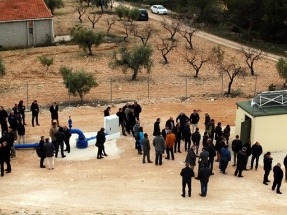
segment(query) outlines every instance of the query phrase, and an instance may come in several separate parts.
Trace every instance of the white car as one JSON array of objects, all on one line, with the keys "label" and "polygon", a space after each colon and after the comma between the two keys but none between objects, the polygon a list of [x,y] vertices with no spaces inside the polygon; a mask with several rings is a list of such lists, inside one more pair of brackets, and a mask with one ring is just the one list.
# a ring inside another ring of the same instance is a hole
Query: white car
[{"label": "white car", "polygon": [[151,11],[154,13],[159,14],[167,14],[167,9],[161,5],[152,5],[151,7]]}]

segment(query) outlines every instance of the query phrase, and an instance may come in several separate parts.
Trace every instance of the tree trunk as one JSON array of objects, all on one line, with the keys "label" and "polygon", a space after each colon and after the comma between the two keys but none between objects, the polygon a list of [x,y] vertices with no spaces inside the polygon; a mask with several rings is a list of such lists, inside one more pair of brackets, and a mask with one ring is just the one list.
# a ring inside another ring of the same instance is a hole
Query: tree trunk
[{"label": "tree trunk", "polygon": [[233,79],[229,81],[231,82],[228,83],[228,90],[227,94],[231,94],[231,89],[233,81]]},{"label": "tree trunk", "polygon": [[169,63],[167,58],[166,55],[163,54],[164,62],[166,64],[168,64]]},{"label": "tree trunk", "polygon": [[133,76],[132,74],[132,79],[130,80],[135,81],[136,81],[137,76],[138,72],[139,71],[134,71]]},{"label": "tree trunk", "polygon": [[199,70],[197,70],[196,69],[194,78],[198,78]]},{"label": "tree trunk", "polygon": [[88,55],[93,55],[92,50],[92,45],[88,45]]}]

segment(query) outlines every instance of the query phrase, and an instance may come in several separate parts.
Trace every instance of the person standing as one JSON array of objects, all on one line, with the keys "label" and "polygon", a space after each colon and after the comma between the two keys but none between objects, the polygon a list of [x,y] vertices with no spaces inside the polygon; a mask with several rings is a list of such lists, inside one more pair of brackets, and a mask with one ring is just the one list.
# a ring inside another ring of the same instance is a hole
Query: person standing
[{"label": "person standing", "polygon": [[54,122],[53,121],[52,126],[50,129],[49,134],[51,139],[51,143],[53,144],[55,148],[57,147],[56,144],[56,137],[55,135],[58,130],[57,124],[58,123]]},{"label": "person standing", "polygon": [[0,116],[1,132],[1,136],[4,136],[4,133],[7,132],[8,132],[8,126],[7,122],[8,114],[6,111],[7,110],[4,110],[3,106],[0,106]]},{"label": "person standing", "polygon": [[46,168],[45,164],[44,166],[44,161],[46,157],[46,154],[44,149],[45,141],[45,137],[43,136],[41,136],[41,138],[39,142],[39,151],[40,155],[39,153],[40,157],[40,168]]},{"label": "person standing", "polygon": [[251,140],[250,140],[244,144],[243,143],[243,147],[246,147],[247,151],[246,149],[247,160],[246,165],[244,169],[244,170],[248,170],[247,167],[248,161],[251,154]]},{"label": "person standing", "polygon": [[175,124],[174,119],[173,121],[173,117],[170,117],[166,122],[165,126],[169,128],[169,130],[174,130]]},{"label": "person standing", "polygon": [[209,139],[208,137],[207,142],[208,143],[207,147],[206,147],[209,153],[208,166],[210,170],[210,175],[214,175],[213,170],[214,158],[216,155],[215,147],[210,137]]},{"label": "person standing", "polygon": [[199,177],[198,177],[200,169],[203,167],[203,164],[208,163],[209,156],[209,152],[208,152],[207,148],[203,148],[202,151],[199,156],[198,163],[198,174],[196,178],[197,179],[199,180]]},{"label": "person standing", "polygon": [[22,123],[22,119],[20,118],[18,121],[17,125],[18,139],[18,143],[19,145],[22,140],[22,144],[25,144],[25,127]]},{"label": "person standing", "polygon": [[190,121],[192,129],[191,128],[192,132],[193,134],[195,130],[197,127],[198,129],[198,123],[200,119],[199,115],[196,110],[193,110],[193,112],[190,116]]},{"label": "person standing", "polygon": [[199,132],[199,128],[196,128],[194,134],[193,132],[191,139],[192,137],[192,141],[193,143],[196,147],[196,155],[198,155],[198,151],[200,143],[201,138],[201,134]]},{"label": "person standing", "polygon": [[180,125],[181,124],[177,123],[173,130],[173,132],[176,136],[176,141],[174,145],[174,152],[175,154],[177,150],[179,154],[180,153],[181,153],[180,147],[181,137],[182,133],[181,135]]},{"label": "person standing", "polygon": [[31,105],[30,109],[32,113],[32,125],[34,128],[34,122],[36,119],[36,123],[39,127],[40,125],[38,120],[39,110],[39,106],[37,102],[37,100],[34,100],[32,104]]},{"label": "person standing", "polygon": [[69,116],[68,123],[69,130],[73,129],[72,128],[72,121],[71,116]]},{"label": "person standing", "polygon": [[102,156],[103,147],[106,140],[105,133],[104,134],[105,129],[103,128],[102,128],[97,132],[96,141],[96,146],[98,147],[97,158],[97,159],[101,159],[105,157]]},{"label": "person standing", "polygon": [[140,155],[144,154],[142,152],[142,142],[144,138],[143,127],[140,126],[138,129],[138,132],[136,140],[136,149],[138,150],[138,154]]},{"label": "person standing", "polygon": [[239,177],[243,177],[242,174],[242,172],[243,170],[246,165],[247,160],[246,149],[247,151],[246,147],[242,147],[242,151],[241,149],[237,154],[237,167],[235,171],[234,175]]},{"label": "person standing", "polygon": [[230,125],[226,125],[226,126],[223,130],[223,136],[226,140],[227,146],[229,143],[230,134],[231,130]]},{"label": "person standing", "polygon": [[153,136],[157,136],[158,132],[159,134],[161,130],[160,129],[160,118],[157,118],[155,124],[154,122]]},{"label": "person standing", "polygon": [[255,169],[256,171],[258,167],[259,158],[262,153],[263,149],[262,151],[262,147],[259,142],[256,142],[251,148],[251,152],[252,156],[251,161],[251,165],[250,169],[253,169],[254,160],[256,160]]},{"label": "person standing", "polygon": [[185,128],[186,123],[190,121],[190,119],[182,112],[177,116],[176,120],[177,124],[179,121],[180,127],[181,136],[183,139],[184,126]]},{"label": "person standing", "polygon": [[5,173],[11,173],[12,169],[10,161],[11,161],[10,157],[11,151],[10,153],[11,149],[11,148],[6,140],[5,136],[3,139],[1,137],[0,142],[2,145],[3,154],[4,156],[3,155],[4,163],[5,161],[7,167],[5,171],[7,172]]},{"label": "person standing", "polygon": [[285,180],[287,183],[287,154],[284,159],[284,163],[283,161],[285,168]]},{"label": "person standing", "polygon": [[4,164],[5,160],[4,157],[5,155],[3,143],[0,142],[0,163],[1,177],[5,176],[4,175]]},{"label": "person standing", "polygon": [[209,114],[207,113],[205,113],[205,123],[204,121],[205,128],[205,132],[207,132],[208,128],[208,126],[211,120]]},{"label": "person standing", "polygon": [[160,132],[158,132],[154,138],[153,141],[153,145],[155,148],[155,165],[162,165],[162,155],[164,152],[166,146],[165,145],[165,141],[163,137],[162,137]]},{"label": "person standing", "polygon": [[140,113],[142,112],[142,109],[140,105],[135,101],[132,107],[134,110],[134,114],[136,119],[139,120]]},{"label": "person standing", "polygon": [[25,120],[25,111],[26,107],[24,105],[23,99],[22,101],[21,99],[18,105],[18,109],[20,116],[22,119],[23,125],[26,125]]},{"label": "person standing", "polygon": [[58,106],[55,101],[50,107],[51,119],[51,123],[52,125],[54,121],[56,121],[58,126],[59,126],[58,111]]},{"label": "person standing", "polygon": [[115,114],[119,117],[119,125],[122,129],[122,135],[126,136],[125,130],[124,119],[124,114],[121,107],[120,109],[119,107],[119,111]]},{"label": "person standing", "polygon": [[135,139],[135,149],[138,149],[139,151],[138,146],[138,142],[140,138],[139,135],[140,122],[141,121],[137,120],[135,125],[133,126],[132,131],[134,132],[132,132]]},{"label": "person standing", "polygon": [[150,159],[150,142],[148,138],[148,134],[146,133],[144,133],[144,137],[142,141],[143,158],[143,164],[146,163],[145,160],[146,156],[147,158],[147,162],[149,163],[153,163]]},{"label": "person standing", "polygon": [[63,128],[61,127],[60,126],[57,132],[56,132],[54,136],[55,136],[56,140],[56,150],[55,157],[57,158],[59,150],[59,146],[60,147],[62,159],[63,158],[67,157],[64,154],[64,142],[66,137],[63,131]]},{"label": "person standing", "polygon": [[206,197],[207,193],[207,189],[210,175],[210,169],[208,168],[208,164],[206,163],[205,162],[201,168],[200,168],[199,172],[198,177],[200,181],[201,187],[201,193],[199,195],[202,197]]},{"label": "person standing", "polygon": [[264,165],[264,171],[265,171],[263,180],[263,184],[268,185],[267,182],[271,182],[268,179],[269,174],[272,168],[272,163],[273,157],[272,159],[271,154],[272,153],[268,152],[264,155],[263,161]]},{"label": "person standing", "polygon": [[242,143],[240,139],[239,140],[239,135],[236,135],[236,138],[232,141],[232,145],[233,157],[234,161],[233,166],[236,166],[237,153],[242,149]]},{"label": "person standing", "polygon": [[174,160],[174,155],[173,150],[174,144],[176,140],[175,134],[171,132],[173,131],[169,130],[168,131],[166,137],[166,151],[167,155],[166,159],[170,159],[170,155],[171,157],[171,159]]},{"label": "person standing", "polygon": [[208,123],[207,128],[207,130],[209,138],[211,138],[213,142],[214,138],[215,127],[215,123],[214,119],[210,119],[212,120]]},{"label": "person standing", "polygon": [[188,121],[185,126],[183,131],[183,135],[185,143],[185,151],[189,151],[187,150],[190,149],[191,143],[191,137],[192,133],[191,135],[190,123]]},{"label": "person standing", "polygon": [[281,164],[279,163],[277,163],[277,165],[273,167],[274,179],[272,187],[272,190],[276,190],[275,189],[277,185],[276,193],[278,194],[282,194],[282,192],[280,190],[281,185],[283,177],[283,170],[281,168]]},{"label": "person standing", "polygon": [[190,168],[188,163],[186,163],[184,168],[181,170],[180,174],[182,177],[182,195],[181,195],[184,199],[185,197],[185,190],[187,184],[188,187],[188,196],[191,197],[191,185],[192,177],[194,177],[194,173],[192,169]]},{"label": "person standing", "polygon": [[70,153],[70,141],[71,133],[67,126],[63,126],[63,132],[65,136],[64,142],[66,147],[64,151],[68,151],[66,152]]},{"label": "person standing", "polygon": [[225,146],[221,148],[220,153],[221,154],[220,159],[220,169],[222,174],[226,174],[226,169],[228,165],[228,163],[231,159],[230,151],[228,149],[228,145],[225,145]]},{"label": "person standing", "polygon": [[110,116],[110,109],[112,109],[108,106],[104,111],[104,117]]},{"label": "person standing", "polygon": [[185,163],[188,163],[189,164],[191,169],[195,169],[194,168],[196,164],[196,156],[194,150],[195,150],[195,146],[193,145],[188,151],[188,152],[186,156]]},{"label": "person standing", "polygon": [[55,149],[54,145],[50,142],[49,143],[49,138],[46,138],[45,140],[44,149],[47,162],[47,165],[49,170],[53,170],[54,168],[54,153]]}]

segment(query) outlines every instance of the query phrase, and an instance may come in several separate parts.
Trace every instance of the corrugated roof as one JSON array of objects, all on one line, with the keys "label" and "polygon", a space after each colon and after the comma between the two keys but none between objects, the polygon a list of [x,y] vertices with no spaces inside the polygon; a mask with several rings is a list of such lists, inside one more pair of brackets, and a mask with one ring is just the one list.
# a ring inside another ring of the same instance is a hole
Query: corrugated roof
[{"label": "corrugated roof", "polygon": [[50,11],[47,7],[44,1],[45,0],[0,0],[0,22],[3,21],[13,21],[20,20],[35,19],[50,18],[53,16],[52,15]]},{"label": "corrugated roof", "polygon": [[276,115],[280,115],[287,114],[287,107],[279,106],[273,106],[263,107],[265,106],[260,107],[257,105],[255,105],[251,106],[251,101],[246,101],[242,102],[238,102],[235,104],[254,117],[258,117]]}]

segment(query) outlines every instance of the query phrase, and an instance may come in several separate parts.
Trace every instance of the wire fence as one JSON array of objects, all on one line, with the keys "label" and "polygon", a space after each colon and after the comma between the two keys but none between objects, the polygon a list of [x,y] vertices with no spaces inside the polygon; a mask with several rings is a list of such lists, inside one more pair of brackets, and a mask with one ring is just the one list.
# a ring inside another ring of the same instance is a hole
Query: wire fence
[{"label": "wire fence", "polygon": [[[228,80],[224,77],[219,77],[211,79],[195,79],[188,75],[177,75],[165,81],[166,77],[156,77],[144,76],[138,81],[128,81],[119,77],[112,79],[107,79],[99,80],[100,85],[98,87],[94,88],[84,97],[84,101],[97,104],[103,102],[107,103],[114,102],[122,102],[134,100],[149,99],[157,101],[158,100],[166,98],[176,98],[184,100],[190,97],[194,97],[198,96],[205,97],[223,97],[227,87]],[[6,104],[9,107],[19,101],[11,101],[11,98],[18,98],[23,101],[28,108],[34,100],[38,100],[38,103],[44,107],[51,105],[52,102],[56,102],[62,104],[71,105],[80,103],[80,98],[70,95],[62,81],[58,81],[52,80],[51,82],[37,83],[23,83],[3,84],[0,90],[2,107]],[[239,94],[251,97],[260,92],[268,90],[270,82],[256,77],[248,77],[234,82],[233,89]]]}]

